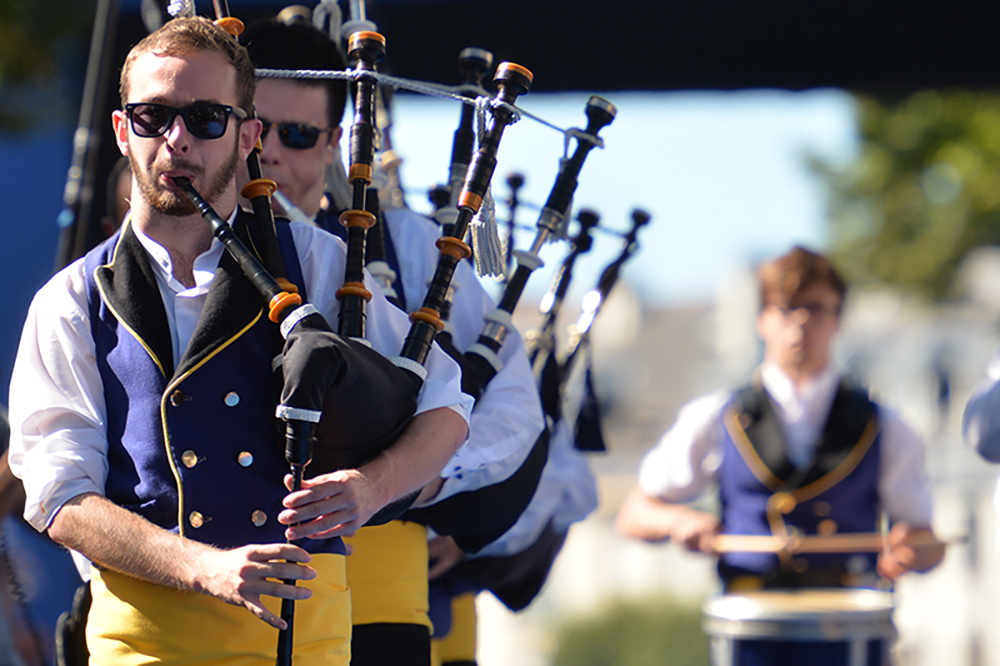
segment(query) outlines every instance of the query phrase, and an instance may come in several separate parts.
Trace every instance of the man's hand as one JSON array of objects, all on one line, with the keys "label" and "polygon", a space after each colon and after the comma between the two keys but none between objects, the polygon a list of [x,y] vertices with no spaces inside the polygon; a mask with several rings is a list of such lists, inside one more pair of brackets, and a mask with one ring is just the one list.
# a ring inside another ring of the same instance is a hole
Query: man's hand
[{"label": "man's hand", "polygon": [[719,520],[713,515],[684,506],[678,510],[672,530],[671,538],[691,552],[699,552],[709,555],[717,555],[714,546],[714,540],[720,529]]},{"label": "man's hand", "polygon": [[260,596],[265,595],[285,599],[306,599],[312,594],[307,588],[284,584],[280,580],[311,580],[317,573],[307,565],[311,556],[298,546],[283,544],[250,545],[232,550],[224,550],[176,535],[117,505],[97,493],[84,493],[65,503],[48,528],[48,534],[54,541],[83,554],[95,563],[150,583],[173,589],[196,591],[214,596],[228,603],[244,606],[257,617],[279,629],[285,628],[285,622],[261,605]]},{"label": "man's hand", "polygon": [[616,525],[622,533],[652,543],[674,540],[690,551],[716,555],[712,543],[719,529],[719,522],[716,517],[683,504],[669,503],[645,494],[636,486],[626,499],[616,518]]},{"label": "man's hand", "polygon": [[[279,523],[291,526],[286,531],[286,537],[291,540],[307,537],[316,539],[352,535],[384,506],[415,491],[425,489],[421,496],[425,500],[440,488],[439,472],[466,438],[468,431],[467,421],[451,409],[442,407],[416,415],[398,439],[390,447],[356,470],[341,470],[303,481],[302,489],[287,495],[283,502],[286,509],[278,515]],[[291,474],[285,477],[286,486],[291,490]]]},{"label": "man's hand", "polygon": [[915,529],[904,523],[898,523],[892,527],[885,540],[885,548],[879,555],[877,566],[879,574],[893,580],[910,571],[925,572],[933,568],[943,560],[946,545],[933,539],[933,533],[928,529]]},{"label": "man's hand", "polygon": [[434,580],[442,576],[458,563],[464,559],[465,554],[451,537],[439,536],[432,539],[428,542],[429,567],[428,572],[429,580]]},{"label": "man's hand", "polygon": [[288,628],[286,622],[266,608],[261,601],[261,596],[265,595],[285,599],[300,600],[309,598],[312,594],[309,589],[279,582],[283,580],[310,580],[316,577],[316,571],[305,565],[311,558],[307,552],[297,546],[284,544],[269,544],[265,545],[251,545],[231,550],[207,550],[201,557],[200,567],[203,572],[195,582],[194,588],[198,591],[214,596],[230,604],[244,606],[257,617],[280,630]]},{"label": "man's hand", "polygon": [[[338,471],[303,480],[301,489],[286,496],[282,504],[287,508],[276,517],[279,523],[290,526],[285,532],[286,538],[293,540],[304,538],[322,539],[338,536],[351,536],[373,516],[385,503],[377,497],[375,484],[359,469]],[[290,474],[285,477],[286,486],[291,490],[292,478]]]}]

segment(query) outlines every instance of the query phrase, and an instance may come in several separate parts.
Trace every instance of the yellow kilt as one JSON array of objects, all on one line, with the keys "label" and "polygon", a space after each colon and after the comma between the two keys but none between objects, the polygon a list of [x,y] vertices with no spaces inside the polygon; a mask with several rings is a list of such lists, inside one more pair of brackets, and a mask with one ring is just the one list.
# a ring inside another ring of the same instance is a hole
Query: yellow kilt
[{"label": "yellow kilt", "polygon": [[477,618],[475,606],[476,593],[471,592],[453,598],[451,602],[451,629],[444,638],[432,640],[431,666],[440,666],[452,663],[474,663],[476,659],[476,640]]},{"label": "yellow kilt", "polygon": [[[89,614],[86,633],[92,664],[103,666],[133,666],[141,664],[155,664],[215,666],[272,666],[275,662],[278,631],[252,615],[248,610],[199,593],[169,589],[111,571],[95,572],[91,585],[93,601]],[[333,554],[314,554],[310,565],[318,572],[315,579],[301,583],[313,590],[310,599],[296,601],[294,629],[295,666],[347,666],[350,662],[351,604],[346,584],[344,556]],[[279,615],[281,600],[264,596],[266,606]]]},{"label": "yellow kilt", "polygon": [[347,581],[351,591],[353,625],[383,623],[420,624],[430,628],[427,573],[428,567],[427,534],[424,526],[411,522],[393,521],[384,525],[359,529],[355,536],[343,540],[355,549],[347,558]]}]

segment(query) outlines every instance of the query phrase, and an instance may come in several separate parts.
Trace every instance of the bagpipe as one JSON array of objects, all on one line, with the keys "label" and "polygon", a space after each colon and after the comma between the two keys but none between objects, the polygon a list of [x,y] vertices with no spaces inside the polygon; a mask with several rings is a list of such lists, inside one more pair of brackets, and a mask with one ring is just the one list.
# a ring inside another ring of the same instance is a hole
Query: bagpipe
[{"label": "bagpipe", "polygon": [[505,245],[504,262],[505,270],[502,280],[505,285],[514,269],[514,257],[513,253],[517,211],[520,205],[519,191],[526,183],[524,175],[516,172],[508,175],[506,180],[510,193],[506,203],[508,208],[507,227],[507,241]]},{"label": "bagpipe", "polygon": [[[472,159],[475,145],[475,109],[470,105],[462,105],[459,124],[453,135],[452,148],[448,174],[448,182],[444,189],[448,195],[437,202],[434,218],[442,227],[444,234],[449,234],[458,216],[458,200],[465,173]],[[458,58],[458,68],[463,76],[463,82],[456,92],[469,99],[474,99],[485,92],[482,86],[483,78],[492,67],[494,54],[486,50],[474,47],[469,47],[461,51]]]},{"label": "bagpipe", "polygon": [[497,355],[509,330],[513,329],[512,316],[532,272],[544,264],[538,254],[546,241],[552,236],[561,235],[578,181],[579,174],[588,154],[600,141],[598,132],[614,120],[616,109],[611,103],[595,95],[588,99],[585,111],[589,122],[583,132],[576,132],[577,146],[571,158],[562,162],[555,182],[536,223],[537,233],[529,249],[513,251],[518,266],[506,285],[496,310],[488,316],[486,324],[477,342],[466,351],[464,367],[469,367],[469,373],[463,373],[463,390],[477,397],[501,367]]},{"label": "bagpipe", "polygon": [[[609,102],[595,96],[588,100],[586,110],[588,122],[585,130],[574,131],[578,145],[572,157],[561,161],[560,170],[538,222],[538,235],[530,251],[517,251],[518,269],[508,283],[498,307],[486,316],[485,325],[476,343],[464,351],[456,348],[448,331],[439,332],[437,342],[462,365],[462,390],[478,400],[504,365],[499,354],[509,331],[513,328],[512,316],[532,270],[541,265],[537,252],[551,232],[560,233],[576,187],[579,174],[587,155],[594,146],[600,143],[598,132],[614,120],[615,108]],[[476,552],[511,528],[531,501],[548,458],[549,429],[544,429],[520,466],[506,479],[490,486],[457,494],[438,503],[409,512],[408,518],[431,526],[437,533],[450,536],[465,552]],[[466,117],[464,113],[454,137],[452,171],[456,168],[456,160],[462,160]],[[477,49],[467,49],[462,53],[467,60],[470,54],[484,53]],[[475,68],[468,66],[466,72],[476,72]]]},{"label": "bagpipe", "polygon": [[[344,284],[337,293],[340,309],[337,334],[315,307],[303,301],[296,286],[274,274],[284,271],[273,220],[269,209],[274,183],[261,178],[257,149],[248,156],[248,170],[252,179],[241,191],[254,203],[263,259],[258,258],[183,176],[174,179],[176,184],[186,193],[267,304],[269,319],[278,325],[285,341],[281,356],[283,387],[275,415],[285,422],[285,455],[291,469],[293,491],[300,489],[308,467],[310,475],[359,467],[389,447],[406,427],[415,412],[417,395],[426,375],[424,366],[436,333],[444,327],[439,315],[456,265],[472,251],[462,240],[487,191],[496,165],[496,155],[504,129],[513,121],[515,98],[529,90],[533,74],[513,62],[499,65],[494,80],[499,88],[491,110],[491,120],[472,159],[458,200],[459,211],[452,236],[444,236],[437,242],[442,255],[422,307],[410,316],[412,324],[398,359],[387,359],[364,344],[366,305],[373,296],[364,283],[367,232],[376,219],[366,208],[367,191],[372,181],[375,146],[375,66],[385,52],[385,38],[373,31],[359,31],[349,36],[348,49],[357,64],[353,75],[356,85],[355,114],[351,132],[351,160],[348,178],[352,186],[353,206],[339,218],[348,230],[347,255]],[[283,599],[281,615],[289,627],[279,634],[278,664],[291,664],[294,601]],[[217,24],[236,38],[243,24],[230,16],[224,0],[215,0]],[[369,524],[380,524],[396,517],[416,499],[416,492],[381,510]]]},{"label": "bagpipe", "polygon": [[582,297],[580,316],[570,328],[570,339],[560,360],[557,348],[556,325],[572,274],[573,265],[579,254],[588,251],[591,245],[590,230],[599,228],[596,214],[591,211],[580,211],[580,231],[573,242],[573,248],[555,275],[548,291],[540,302],[540,309],[544,317],[542,328],[528,333],[529,356],[538,384],[544,412],[551,423],[555,423],[564,417],[563,404],[569,383],[581,353],[586,353],[588,361],[584,379],[584,391],[574,427],[575,445],[579,450],[602,451],[606,449],[600,427],[600,414],[589,361],[590,331],[597,316],[619,278],[624,265],[638,250],[637,234],[640,229],[651,221],[651,216],[639,208],[632,212],[632,227],[624,235],[624,244],[620,253],[602,272],[595,286]]}]

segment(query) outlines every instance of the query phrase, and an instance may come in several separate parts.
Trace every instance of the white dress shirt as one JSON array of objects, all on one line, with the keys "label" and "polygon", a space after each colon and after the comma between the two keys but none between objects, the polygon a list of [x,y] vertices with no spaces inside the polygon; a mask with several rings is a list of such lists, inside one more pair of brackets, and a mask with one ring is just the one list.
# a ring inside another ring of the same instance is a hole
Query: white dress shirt
[{"label": "white dress shirt", "polygon": [[550,521],[556,534],[566,533],[572,524],[586,518],[598,505],[597,485],[585,453],[574,448],[574,438],[571,426],[563,418],[557,425],[550,441],[549,456],[537,489],[528,506],[512,527],[499,538],[476,553],[473,557],[494,557],[514,555],[534,544]]},{"label": "white dress shirt", "polygon": [[[108,471],[106,429],[106,409],[90,323],[83,259],[58,272],[35,296],[28,313],[12,374],[10,397],[11,438],[9,460],[13,473],[23,480],[27,497],[24,516],[36,529],[44,531],[65,501],[88,491],[103,494]],[[186,289],[172,277],[169,255],[151,239],[138,236],[151,255],[168,319],[177,360],[187,345],[224,248],[218,240],[194,262],[196,287]],[[344,274],[345,246],[338,238],[305,224],[293,223],[291,227],[306,284],[309,300],[335,328],[340,305],[335,295]],[[447,406],[469,420],[473,400],[460,392],[460,371],[458,365],[437,347],[428,356],[428,375],[418,399],[418,413]],[[374,349],[387,356],[398,355],[410,326],[406,316],[386,301],[370,276],[366,275],[366,286],[374,295],[368,306],[368,338]]]},{"label": "white dress shirt", "polygon": [[[639,486],[645,494],[672,503],[696,500],[715,480],[722,454],[720,443],[723,436],[721,414],[733,395],[731,391],[720,391],[697,399],[682,407],[675,423],[643,458],[639,473]],[[882,507],[893,522],[905,522],[915,527],[931,527],[932,501],[924,477],[924,455],[922,443],[894,411],[878,406],[881,431],[881,452],[878,492]],[[802,465],[808,461],[818,441],[829,413],[840,378],[838,374],[828,370],[800,389],[774,363],[764,362],[761,367],[761,378],[765,389],[778,406],[777,415],[789,447],[788,455],[793,464]]]},{"label": "white dress shirt", "polygon": [[[494,484],[507,478],[523,463],[544,427],[544,423],[539,396],[520,334],[517,330],[510,330],[498,355],[504,366],[490,382],[472,412],[470,437],[440,473],[445,483],[431,503],[441,501],[455,494]],[[421,306],[438,264],[440,254],[434,243],[440,236],[440,227],[429,219],[406,209],[387,210],[384,215],[400,266],[407,311],[413,311]],[[453,299],[449,319],[455,346],[463,352],[476,341],[484,328],[484,316],[495,309],[495,303],[482,286],[469,262],[462,260],[457,267],[452,281]]]}]

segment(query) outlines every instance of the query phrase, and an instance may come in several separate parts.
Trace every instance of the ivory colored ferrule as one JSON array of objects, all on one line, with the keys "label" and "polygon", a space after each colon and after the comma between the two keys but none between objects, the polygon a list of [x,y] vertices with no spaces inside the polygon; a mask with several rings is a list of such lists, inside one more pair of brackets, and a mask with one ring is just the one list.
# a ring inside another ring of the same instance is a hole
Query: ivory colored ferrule
[{"label": "ivory colored ferrule", "polygon": [[418,310],[411,313],[410,318],[411,322],[420,322],[430,324],[438,333],[445,329],[445,323],[440,319],[440,314],[431,308],[423,307]]},{"label": "ivory colored ferrule", "polygon": [[472,253],[470,247],[464,242],[456,238],[448,236],[442,236],[435,243],[441,253],[455,258],[459,260],[470,257]]},{"label": "ivory colored ferrule", "polygon": [[280,323],[282,318],[282,314],[288,307],[301,305],[302,301],[301,297],[296,293],[281,292],[273,297],[269,304],[269,319],[275,323]]},{"label": "ivory colored ferrule", "polygon": [[236,18],[231,16],[218,19],[213,23],[234,37],[238,37],[243,32],[244,28],[243,22]]},{"label": "ivory colored ferrule", "polygon": [[388,150],[381,153],[379,157],[380,165],[384,168],[392,168],[401,164],[403,160],[393,150]]},{"label": "ivory colored ferrule", "polygon": [[372,293],[365,287],[363,283],[357,282],[346,282],[335,294],[338,300],[343,300],[344,297],[352,295],[364,298],[366,302],[370,302],[372,298]]},{"label": "ivory colored ferrule", "polygon": [[370,185],[372,181],[372,176],[373,170],[371,165],[361,164],[352,164],[349,168],[348,180],[353,184],[356,180],[361,180]]},{"label": "ivory colored ferrule", "polygon": [[247,182],[240,190],[241,195],[248,199],[252,200],[259,196],[266,196],[270,197],[277,189],[277,184],[272,180],[263,178],[259,178]]},{"label": "ivory colored ferrule", "polygon": [[376,222],[376,217],[368,211],[352,209],[345,211],[340,215],[339,220],[342,225],[349,229],[355,227],[362,227],[366,230],[370,229]]},{"label": "ivory colored ferrule", "polygon": [[474,213],[479,211],[483,201],[482,197],[470,191],[466,190],[460,194],[458,205],[460,207],[465,207],[471,209]]}]

